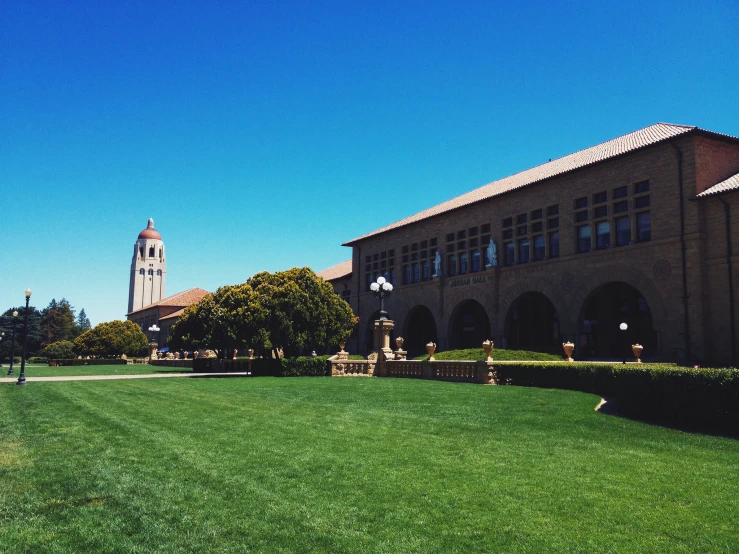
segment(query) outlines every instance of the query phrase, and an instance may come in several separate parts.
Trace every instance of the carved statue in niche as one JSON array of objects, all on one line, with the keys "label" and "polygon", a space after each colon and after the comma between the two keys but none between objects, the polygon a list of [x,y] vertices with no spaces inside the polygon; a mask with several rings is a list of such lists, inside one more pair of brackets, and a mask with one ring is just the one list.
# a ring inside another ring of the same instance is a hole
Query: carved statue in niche
[{"label": "carved statue in niche", "polygon": [[441,269],[441,255],[439,251],[437,249],[436,255],[434,261],[434,276],[439,276],[439,278],[442,274]]},{"label": "carved statue in niche", "polygon": [[493,267],[497,266],[497,249],[494,241],[491,237],[487,250],[488,263],[486,267]]}]

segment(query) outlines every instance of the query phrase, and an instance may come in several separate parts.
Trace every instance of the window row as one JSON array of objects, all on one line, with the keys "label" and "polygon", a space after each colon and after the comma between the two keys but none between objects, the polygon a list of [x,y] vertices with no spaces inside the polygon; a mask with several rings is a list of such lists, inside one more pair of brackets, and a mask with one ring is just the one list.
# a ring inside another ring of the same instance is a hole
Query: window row
[{"label": "window row", "polygon": [[[530,221],[533,222],[544,219],[544,209],[540,208],[524,213],[518,214],[515,218],[516,225],[524,225]],[[557,216],[559,213],[559,204],[546,207],[546,217],[549,218],[553,216]],[[502,228],[505,229],[513,226],[514,217],[507,217],[502,220]],[[541,222],[537,225],[541,226]]]},{"label": "window row", "polygon": [[[147,273],[144,268],[140,268],[139,273],[140,275],[144,275]],[[154,270],[149,268],[148,273],[149,277],[154,275]],[[156,270],[156,275],[161,277],[163,274],[162,270]]]},{"label": "window row", "polygon": [[[632,191],[634,195],[648,193],[650,189],[649,179],[632,184]],[[622,198],[626,198],[628,195],[628,186],[623,186],[612,189],[611,193],[611,199],[616,200]],[[608,191],[602,191],[597,193],[592,194],[591,199],[593,205],[602,204],[608,202]],[[584,196],[574,200],[574,210],[579,210],[588,207],[588,196]]]},{"label": "window row", "polygon": [[[612,245],[623,246],[633,243],[632,236],[635,236],[636,242],[643,242],[651,240],[651,212],[641,212],[636,214],[634,218],[629,215],[613,218],[613,227],[610,220],[596,222],[592,225],[588,224],[576,227],[576,234],[577,238],[576,253],[585,253],[594,248],[598,250],[605,249]],[[595,234],[595,241],[592,240],[593,230]]]}]

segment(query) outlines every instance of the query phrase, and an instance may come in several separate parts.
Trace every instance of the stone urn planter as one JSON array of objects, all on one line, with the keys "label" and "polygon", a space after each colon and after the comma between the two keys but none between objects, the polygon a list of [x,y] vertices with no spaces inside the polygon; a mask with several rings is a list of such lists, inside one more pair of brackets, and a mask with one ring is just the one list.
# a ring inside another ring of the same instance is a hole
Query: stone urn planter
[{"label": "stone urn planter", "polygon": [[638,344],[632,345],[632,351],[636,359],[636,363],[641,363],[641,355],[643,350],[643,346],[637,343]]},{"label": "stone urn planter", "polygon": [[249,357],[249,359],[253,359],[254,351],[254,349],[250,348],[247,350]]},{"label": "stone urn planter", "polygon": [[571,342],[568,341],[562,345],[568,362],[573,362],[572,354],[574,350],[575,345]]},{"label": "stone urn planter", "polygon": [[395,340],[397,347],[398,350],[401,350],[404,342],[404,339],[401,337],[397,337]]},{"label": "stone urn planter", "polygon": [[494,344],[492,340],[487,340],[482,343],[482,346],[486,356],[486,362],[493,362],[493,359],[491,354],[494,347]]},{"label": "stone urn planter", "polygon": [[428,361],[435,361],[435,359],[433,356],[435,352],[436,348],[436,344],[432,342],[428,342],[426,346],[427,352],[429,356]]},{"label": "stone urn planter", "polygon": [[341,354],[342,353],[344,352],[345,344],[346,343],[341,343],[339,344],[340,350]]},{"label": "stone urn planter", "polygon": [[193,359],[197,359],[199,356],[199,351],[193,351]]}]

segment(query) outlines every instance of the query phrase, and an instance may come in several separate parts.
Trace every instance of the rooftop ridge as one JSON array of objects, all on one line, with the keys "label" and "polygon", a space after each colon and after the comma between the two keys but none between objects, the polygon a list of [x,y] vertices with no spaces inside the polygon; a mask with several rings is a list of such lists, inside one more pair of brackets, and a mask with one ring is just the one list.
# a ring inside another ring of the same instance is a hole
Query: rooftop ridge
[{"label": "rooftop ridge", "polygon": [[700,129],[695,126],[659,122],[646,127],[594,145],[493,181],[446,201],[418,212],[412,215],[347,242],[342,246],[349,246],[356,242],[478,202],[551,178],[630,152],[665,141],[680,135],[699,130],[713,134],[719,134]]},{"label": "rooftop ridge", "polygon": [[[201,299],[207,295],[212,293],[198,287],[193,287],[193,288],[171,295],[151,304],[149,304],[143,307],[128,313],[125,315],[129,315],[154,307],[164,305],[169,305],[165,303],[170,302],[180,296],[181,296],[198,291],[198,295],[202,291]],[[171,305],[180,305],[178,304],[168,304]],[[181,304],[184,305],[190,305],[188,304]]]}]

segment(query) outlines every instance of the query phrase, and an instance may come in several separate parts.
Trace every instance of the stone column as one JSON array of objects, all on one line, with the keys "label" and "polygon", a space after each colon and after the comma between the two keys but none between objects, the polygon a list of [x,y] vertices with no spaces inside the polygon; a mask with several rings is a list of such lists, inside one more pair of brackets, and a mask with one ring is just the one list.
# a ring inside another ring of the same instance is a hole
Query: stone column
[{"label": "stone column", "polygon": [[156,359],[156,354],[158,347],[158,343],[154,342],[150,342],[148,346],[149,350],[149,357],[150,361],[154,359]]},{"label": "stone column", "polygon": [[377,356],[377,363],[375,371],[376,375],[383,377],[387,375],[387,370],[386,361],[394,359],[394,354],[390,346],[390,335],[395,323],[391,320],[376,320],[374,323],[374,331]]}]

